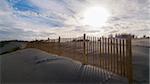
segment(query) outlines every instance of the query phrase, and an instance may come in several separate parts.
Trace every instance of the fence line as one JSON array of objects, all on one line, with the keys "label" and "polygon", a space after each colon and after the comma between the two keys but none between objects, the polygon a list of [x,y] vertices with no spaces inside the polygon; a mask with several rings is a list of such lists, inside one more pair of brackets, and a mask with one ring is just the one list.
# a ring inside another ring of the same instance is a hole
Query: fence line
[{"label": "fence line", "polygon": [[95,66],[100,67],[104,69],[119,75],[127,78],[129,82],[129,84],[131,84],[133,80],[132,71],[132,59],[131,42],[131,38],[121,39],[122,38],[112,38],[96,37],[86,36],[86,34],[85,33],[82,37],[74,38],[62,38],[60,37],[57,39],[50,40],[50,39],[46,42],[33,42],[28,44],[28,47],[35,47],[46,51],[52,53],[57,54],[61,56],[65,56],[79,61],[83,63],[84,64],[89,64]]}]

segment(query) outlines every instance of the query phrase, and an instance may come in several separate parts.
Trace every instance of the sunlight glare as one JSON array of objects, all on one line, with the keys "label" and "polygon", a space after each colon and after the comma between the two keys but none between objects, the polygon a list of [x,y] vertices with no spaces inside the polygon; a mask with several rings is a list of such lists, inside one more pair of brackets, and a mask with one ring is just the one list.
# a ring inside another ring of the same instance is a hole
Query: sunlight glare
[{"label": "sunlight glare", "polygon": [[95,27],[99,27],[105,24],[105,23],[110,15],[110,14],[107,9],[104,8],[99,6],[95,6],[95,7],[86,8],[88,9],[84,11],[86,12],[83,13],[83,21],[82,21],[84,25],[87,25]]}]

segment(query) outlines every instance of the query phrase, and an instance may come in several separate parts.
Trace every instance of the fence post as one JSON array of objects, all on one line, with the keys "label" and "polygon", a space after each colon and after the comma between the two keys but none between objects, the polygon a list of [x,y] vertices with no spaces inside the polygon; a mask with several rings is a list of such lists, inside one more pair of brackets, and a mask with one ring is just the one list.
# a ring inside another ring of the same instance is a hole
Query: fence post
[{"label": "fence post", "polygon": [[59,35],[58,42],[59,43],[60,43],[60,39],[61,39]]},{"label": "fence post", "polygon": [[133,82],[133,74],[132,69],[133,71],[132,66],[132,48],[131,41],[131,37],[127,38],[127,45],[126,43],[128,53],[127,54],[128,58],[127,56],[128,59],[127,66],[128,64],[127,69],[127,75],[129,83],[130,84],[134,83]]},{"label": "fence post", "polygon": [[86,44],[85,46],[86,42],[86,34],[84,34],[83,37],[83,64],[87,64],[87,59],[88,61],[87,57],[86,52]]},{"label": "fence post", "polygon": [[57,47],[58,49],[57,48],[58,52],[58,55],[61,55],[61,47],[60,40],[61,42],[61,37],[59,35]]}]

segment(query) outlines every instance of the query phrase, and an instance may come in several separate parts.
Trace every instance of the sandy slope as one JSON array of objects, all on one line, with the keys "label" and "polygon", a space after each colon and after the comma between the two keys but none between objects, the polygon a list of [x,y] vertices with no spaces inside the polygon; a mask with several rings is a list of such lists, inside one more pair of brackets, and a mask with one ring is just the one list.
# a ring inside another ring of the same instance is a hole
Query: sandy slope
[{"label": "sandy slope", "polygon": [[0,56],[1,70],[2,74],[1,72],[2,83],[8,84],[8,83],[28,84],[32,84],[36,83],[37,84],[52,83],[56,84],[61,83],[59,84],[65,83],[63,84],[70,83],[76,84],[81,83],[86,83],[92,84],[96,83],[101,84],[99,83],[105,84],[103,83],[110,84],[118,83],[121,84],[125,84],[126,82],[127,81],[123,79],[116,75],[100,69],[87,65],[86,66],[81,64],[80,62],[74,61],[70,59],[50,54],[47,53],[36,49],[23,49],[25,50],[20,50],[15,52],[3,55]]},{"label": "sandy slope", "polygon": [[132,45],[136,46],[134,45],[139,46],[149,47],[150,49],[150,39],[146,39],[142,38],[144,39],[133,39],[132,41]]},{"label": "sandy slope", "polygon": [[133,50],[132,48],[133,54],[133,68],[134,80],[136,83],[137,84],[149,84],[149,58],[150,54],[149,51],[150,53],[150,48],[147,47],[133,46]]},{"label": "sandy slope", "polygon": [[25,48],[26,44],[26,42],[9,42],[2,47],[0,47],[0,54],[7,52],[9,52],[14,51],[12,50],[19,48],[17,49],[21,49]]}]

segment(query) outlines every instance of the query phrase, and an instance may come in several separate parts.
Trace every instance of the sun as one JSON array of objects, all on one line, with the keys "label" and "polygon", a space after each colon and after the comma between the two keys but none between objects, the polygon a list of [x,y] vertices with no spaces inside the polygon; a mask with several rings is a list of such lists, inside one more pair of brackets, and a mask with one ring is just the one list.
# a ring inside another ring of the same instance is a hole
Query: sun
[{"label": "sun", "polygon": [[108,10],[102,7],[98,6],[94,6],[94,7],[87,8],[83,13],[83,22],[82,20],[83,25],[87,25],[95,27],[99,27],[105,24],[105,23],[108,19],[110,16],[110,14]]}]

